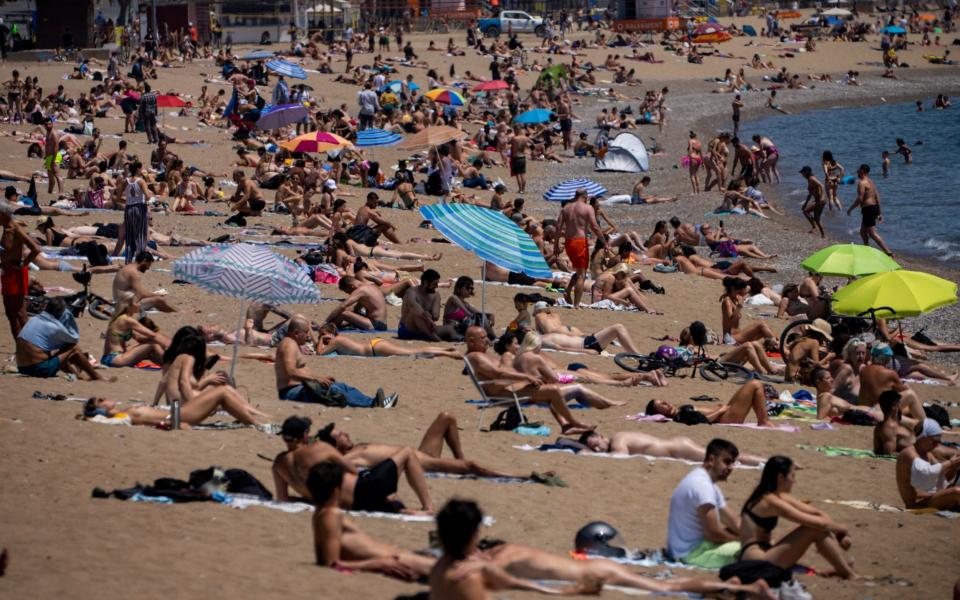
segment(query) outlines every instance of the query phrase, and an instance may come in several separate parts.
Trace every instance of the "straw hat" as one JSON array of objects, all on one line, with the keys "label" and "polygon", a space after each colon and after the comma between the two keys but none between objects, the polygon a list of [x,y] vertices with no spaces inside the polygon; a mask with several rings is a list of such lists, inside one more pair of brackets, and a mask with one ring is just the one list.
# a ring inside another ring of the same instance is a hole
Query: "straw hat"
[{"label": "straw hat", "polygon": [[808,325],[808,330],[816,331],[817,332],[824,336],[827,341],[832,341],[832,326],[828,322],[821,318],[818,318]]}]

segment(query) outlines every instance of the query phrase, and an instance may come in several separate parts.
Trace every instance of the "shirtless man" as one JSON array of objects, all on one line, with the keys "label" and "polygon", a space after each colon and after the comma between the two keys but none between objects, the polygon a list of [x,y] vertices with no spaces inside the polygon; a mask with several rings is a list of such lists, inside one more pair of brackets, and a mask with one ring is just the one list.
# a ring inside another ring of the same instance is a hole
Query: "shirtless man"
[{"label": "shirtless man", "polygon": [[29,290],[29,265],[41,254],[41,249],[37,243],[12,216],[11,207],[3,206],[0,210],[0,224],[2,231],[0,238],[0,262],[3,304],[13,337],[15,339],[28,320],[26,297]]},{"label": "shirtless man", "polygon": [[427,269],[423,274],[419,285],[408,289],[404,294],[398,331],[398,338],[403,340],[442,341],[441,334],[449,335],[454,326],[439,326],[435,323],[440,317],[441,308],[439,295],[437,292],[440,276],[438,272],[432,269]]},{"label": "shirtless man", "polygon": [[327,317],[323,324],[332,323],[340,327],[349,327],[366,330],[386,331],[388,327],[386,323],[387,314],[386,303],[384,295],[376,284],[363,282],[351,276],[343,276],[338,283],[339,289],[349,295]]},{"label": "shirtless man", "polygon": [[873,239],[881,250],[893,258],[893,255],[877,231],[877,224],[883,222],[880,204],[879,194],[873,181],[869,176],[870,166],[862,163],[857,171],[858,180],[857,191],[857,199],[846,212],[849,216],[855,208],[859,206],[861,210],[861,220],[860,234],[864,245],[869,245],[869,239]]},{"label": "shirtless man", "polygon": [[376,231],[378,235],[382,235],[392,242],[397,244],[401,243],[396,231],[395,227],[392,223],[381,216],[377,209],[380,200],[378,195],[374,191],[367,194],[365,205],[357,211],[354,224],[356,226],[366,226]]},{"label": "shirtless man", "polygon": [[860,383],[859,400],[859,405],[871,407],[877,404],[882,393],[892,389],[901,395],[901,409],[904,416],[907,420],[906,425],[911,426],[926,417],[922,403],[914,391],[901,380],[897,372],[886,366],[894,356],[889,346],[885,344],[875,344],[871,349],[872,364],[864,365],[859,374]]},{"label": "shirtless man", "polygon": [[731,176],[739,164],[741,169],[739,178],[745,180],[749,179],[755,174],[757,174],[756,164],[756,160],[749,147],[742,143],[738,137],[732,137],[731,142],[733,147],[734,159],[731,168]]},{"label": "shirtless man", "polygon": [[[67,312],[66,304],[62,298],[51,298],[47,303],[44,312],[31,318],[19,332],[15,340],[15,360],[19,373],[25,376],[47,378],[56,377],[60,371],[79,377],[85,376],[92,381],[117,381],[115,376],[108,378],[100,374],[90,363],[85,352],[78,347],[79,333],[76,329],[76,323],[71,314]],[[50,321],[60,321],[60,326],[54,324]],[[58,332],[51,325],[57,326]]]},{"label": "shirtless man", "polygon": [[[575,271],[571,280],[565,291],[564,297],[567,302],[572,304],[574,309],[578,309],[581,303],[586,275],[590,265],[589,244],[587,238],[588,230],[594,234],[602,243],[604,249],[609,251],[609,246],[597,221],[596,213],[587,203],[587,191],[581,188],[576,191],[574,200],[561,209],[557,224],[557,230],[562,232],[564,240],[564,249]],[[554,244],[554,257],[559,256],[560,244]],[[574,292],[573,298],[569,295],[572,287]]]},{"label": "shirtless man", "polygon": [[113,299],[116,303],[133,300],[140,304],[142,310],[156,309],[162,312],[176,312],[176,308],[170,305],[163,294],[148,293],[142,286],[142,276],[149,270],[153,263],[153,256],[144,250],[137,254],[134,262],[123,267],[116,273],[112,286]]},{"label": "shirtless man", "polygon": [[235,211],[241,216],[254,216],[259,214],[266,207],[266,203],[259,188],[253,180],[247,178],[242,170],[236,169],[233,173],[233,180],[237,185],[237,189],[228,201],[231,210]]},{"label": "shirtless man", "polygon": [[[642,455],[703,462],[705,458],[706,449],[687,437],[677,436],[666,439],[635,431],[614,433],[608,438],[599,432],[593,431],[582,434],[579,439],[580,443],[588,447],[591,452],[625,455]],[[755,466],[764,464],[764,458],[746,454],[738,454],[738,461],[744,465]]]},{"label": "shirtless man", "polygon": [[821,237],[825,239],[825,233],[821,221],[821,215],[826,204],[824,196],[824,186],[813,174],[812,168],[808,166],[804,166],[800,172],[807,182],[807,196],[802,206],[802,212],[812,226],[808,233],[812,233],[819,229]]},{"label": "shirtless man", "polygon": [[522,373],[509,366],[501,365],[497,359],[487,353],[489,346],[489,340],[483,327],[473,326],[467,329],[465,337],[468,352],[466,356],[478,380],[484,381],[484,389],[490,396],[528,396],[536,403],[549,405],[552,413],[560,425],[563,433],[580,434],[593,428],[577,421],[566,404],[567,401],[575,399],[580,395],[581,385],[544,384],[542,378]]},{"label": "shirtless man", "polygon": [[[302,498],[313,499],[309,483],[310,470],[319,464],[334,464],[341,468],[344,474],[343,484],[337,497],[340,507],[347,509],[408,514],[432,514],[433,510],[423,470],[411,448],[403,449],[387,459],[361,474],[334,448],[325,442],[308,440],[310,420],[300,417],[289,417],[282,426],[281,434],[288,449],[277,455],[272,466],[277,500],[282,501],[292,500],[288,490],[292,488]],[[404,473],[423,507],[420,511],[408,510],[395,498],[400,472]]]},{"label": "shirtless man", "polygon": [[828,342],[832,341],[832,326],[826,321],[822,319],[815,319],[811,324],[807,325],[803,336],[791,343],[786,358],[786,368],[785,381],[792,382],[796,380],[797,376],[809,361],[823,365],[821,361],[821,348]]},{"label": "shirtless man", "polygon": [[533,311],[535,324],[537,332],[541,334],[545,347],[577,352],[602,353],[605,347],[615,340],[628,352],[640,352],[623,324],[616,324],[605,327],[591,335],[586,335],[576,327],[563,325],[560,320],[559,315],[552,313],[548,304],[542,301],[535,303]]},{"label": "shirtless man", "polygon": [[576,116],[573,113],[569,95],[565,92],[561,94],[556,106],[556,112],[561,131],[564,150],[570,150],[572,142],[571,138],[573,118]]},{"label": "shirtless man", "polygon": [[[729,423],[742,424],[751,410],[755,413],[758,425],[762,427],[771,425],[767,411],[763,383],[758,380],[752,380],[745,383],[731,398],[726,404],[709,406],[705,411],[700,411],[710,423]],[[645,410],[645,414],[650,415],[658,414],[674,419],[680,412],[678,408],[663,400],[655,399],[649,402]]]},{"label": "shirtless man", "polygon": [[678,201],[678,196],[665,197],[644,195],[646,186],[650,184],[651,180],[650,176],[644,176],[640,181],[636,183],[632,191],[630,204],[634,205],[641,204],[653,204],[673,202]]},{"label": "shirtless man", "polygon": [[[460,442],[459,428],[455,417],[447,412],[441,412],[429,426],[415,452],[417,457],[425,471],[458,474],[471,474],[482,477],[507,477],[526,478],[526,477],[495,470],[465,458]],[[395,445],[372,443],[355,443],[347,432],[336,427],[334,423],[330,423],[318,432],[316,438],[331,445],[344,455],[345,459],[357,468],[369,468],[394,455],[404,447]],[[441,456],[445,445],[451,450],[454,458],[445,458]]]},{"label": "shirtless man", "polygon": [[59,150],[60,142],[59,134],[54,128],[52,119],[48,117],[44,121],[44,127],[46,131],[44,146],[44,165],[48,174],[49,181],[48,186],[48,193],[53,194],[55,183],[59,194],[63,191],[57,163],[57,155]]},{"label": "shirtless man", "polygon": [[902,425],[901,420],[901,395],[894,390],[888,390],[880,394],[879,405],[883,415],[882,421],[875,426],[873,432],[873,452],[879,456],[894,456],[907,447],[915,444],[915,435],[912,430]]},{"label": "shirtless man", "polygon": [[692,224],[683,222],[675,216],[670,219],[669,223],[675,230],[674,236],[677,241],[684,245],[695,246],[701,245],[701,236],[698,230]]},{"label": "shirtless man", "polygon": [[929,455],[940,445],[942,432],[940,425],[932,419],[925,418],[922,422],[915,442],[901,451],[897,457],[896,470],[897,487],[906,508],[935,508],[941,510],[954,510],[960,507],[960,489],[957,479],[960,468],[960,452],[948,460],[937,463],[929,463]]},{"label": "shirtless man", "polygon": [[514,133],[510,142],[511,147],[510,166],[510,175],[516,177],[518,186],[518,193],[522,194],[525,192],[526,178],[525,179],[527,155],[531,142],[520,125],[514,125]]}]

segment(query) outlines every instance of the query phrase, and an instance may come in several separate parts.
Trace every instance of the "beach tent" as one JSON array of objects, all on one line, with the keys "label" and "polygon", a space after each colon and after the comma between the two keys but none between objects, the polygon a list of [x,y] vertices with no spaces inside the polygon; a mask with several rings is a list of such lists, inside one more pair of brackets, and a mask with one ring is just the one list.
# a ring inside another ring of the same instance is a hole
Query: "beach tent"
[{"label": "beach tent", "polygon": [[629,132],[622,132],[616,138],[609,142],[607,151],[602,158],[597,158],[595,162],[595,171],[611,171],[637,173],[649,170],[649,159],[645,146],[639,137]]},{"label": "beach tent", "polygon": [[750,25],[744,25],[742,28],[743,33],[750,37],[756,37],[757,33],[754,27]]}]

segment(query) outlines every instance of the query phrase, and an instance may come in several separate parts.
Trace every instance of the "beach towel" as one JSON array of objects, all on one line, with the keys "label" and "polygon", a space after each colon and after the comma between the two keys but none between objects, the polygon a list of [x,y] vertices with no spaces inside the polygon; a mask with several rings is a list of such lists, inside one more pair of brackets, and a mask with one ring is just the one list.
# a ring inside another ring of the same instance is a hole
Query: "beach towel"
[{"label": "beach towel", "polygon": [[[580,452],[569,446],[554,444],[543,444],[536,446],[528,444],[522,445],[514,445],[513,448],[523,451],[558,452],[562,452],[572,454],[579,456],[605,458],[621,460],[642,458],[649,462],[664,461],[678,462],[690,465],[700,465],[703,461],[692,461],[684,459],[669,457],[663,457],[641,454],[632,454],[634,455],[593,452]],[[737,463],[734,468],[753,469],[758,469],[762,467],[758,466],[749,466]]]},{"label": "beach towel", "polygon": [[[255,506],[277,510],[289,513],[314,512],[314,505],[302,502],[281,502],[274,500],[264,500],[257,497],[243,494],[229,494],[224,504],[229,507],[237,509],[244,509]],[[431,523],[435,522],[435,518],[428,515],[410,515],[390,513],[346,510],[344,513],[352,517],[388,519],[409,522],[422,522]],[[490,527],[496,522],[492,516],[484,516],[483,525]]]},{"label": "beach towel", "polygon": [[830,457],[839,457],[868,458],[892,461],[896,462],[896,456],[878,455],[869,450],[858,448],[852,448],[828,446],[813,446],[798,444],[797,447],[802,449],[811,450],[823,453]]},{"label": "beach towel", "polygon": [[[581,304],[581,308],[589,308],[597,310],[622,311],[637,311],[636,307],[618,304],[610,300],[603,300],[590,304]],[[574,306],[561,297],[557,299],[556,306],[564,308],[571,308]]]}]

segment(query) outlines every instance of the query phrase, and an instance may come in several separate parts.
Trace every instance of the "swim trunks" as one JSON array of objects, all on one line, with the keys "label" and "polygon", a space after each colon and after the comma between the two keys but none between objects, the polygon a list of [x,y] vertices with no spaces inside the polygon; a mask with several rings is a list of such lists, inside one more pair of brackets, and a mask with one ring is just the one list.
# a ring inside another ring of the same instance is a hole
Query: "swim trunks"
[{"label": "swim trunks", "polygon": [[565,251],[571,262],[574,270],[585,270],[589,268],[589,251],[587,238],[576,238],[566,239],[564,245]]},{"label": "swim trunks", "polygon": [[389,328],[385,322],[378,320],[371,320],[372,325],[374,330],[379,331],[385,331]]},{"label": "swim trunks", "polygon": [[563,118],[559,120],[560,128],[561,132],[568,132],[572,130],[572,119],[568,118]]},{"label": "swim trunks", "polygon": [[28,294],[29,286],[29,269],[26,267],[21,267],[5,266],[0,277],[0,286],[2,286],[2,294],[8,296],[24,296]]},{"label": "swim trunks", "polygon": [[508,284],[515,285],[524,285],[528,286],[533,285],[537,282],[535,279],[523,273],[511,272],[508,273]]},{"label": "swim trunks", "polygon": [[401,322],[398,327],[397,337],[402,340],[433,341],[427,336],[420,332],[410,330]]},{"label": "swim trunks", "polygon": [[584,337],[583,344],[584,349],[594,350],[599,353],[602,353],[603,349],[594,335],[589,335]]},{"label": "swim trunks", "polygon": [[862,206],[861,210],[862,222],[862,227],[868,228],[876,226],[880,215],[880,209],[879,205],[869,205],[865,206]]},{"label": "swim trunks", "polygon": [[526,156],[515,156],[511,157],[510,164],[510,176],[524,175],[526,172]]},{"label": "swim trunks", "polygon": [[114,367],[113,361],[122,353],[118,352],[112,352],[102,356],[101,360],[101,364],[106,367]]},{"label": "swim trunks", "polygon": [[736,562],[741,549],[741,544],[737,541],[729,542],[722,544],[711,543],[705,540],[687,555],[680,559],[684,564],[713,569],[719,568]]},{"label": "swim trunks", "polygon": [[354,499],[352,509],[357,510],[394,513],[400,512],[404,507],[401,502],[388,500],[389,496],[397,492],[399,475],[396,462],[392,459],[388,459],[359,474],[354,490]]},{"label": "swim trunks", "polygon": [[18,366],[18,370],[21,374],[32,377],[49,378],[56,377],[60,367],[60,361],[59,357],[52,357],[36,364],[28,366]]},{"label": "swim trunks", "polygon": [[47,170],[51,170],[55,164],[56,155],[49,155],[44,158],[44,168]]}]

